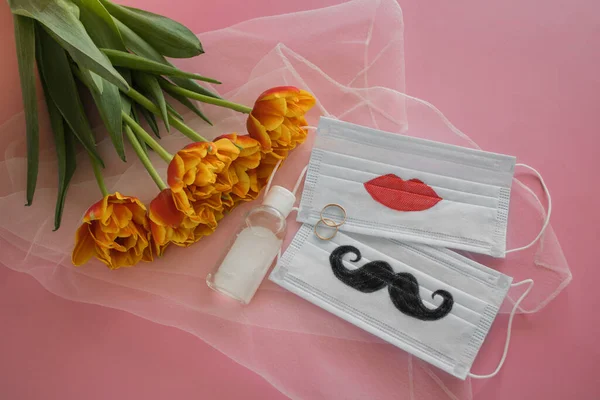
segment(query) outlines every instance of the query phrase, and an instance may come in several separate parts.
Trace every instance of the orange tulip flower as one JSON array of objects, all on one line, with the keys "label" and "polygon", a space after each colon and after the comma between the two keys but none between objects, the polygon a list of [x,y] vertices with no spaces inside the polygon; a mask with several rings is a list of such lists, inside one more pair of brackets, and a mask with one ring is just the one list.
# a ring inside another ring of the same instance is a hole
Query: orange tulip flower
[{"label": "orange tulip flower", "polygon": [[256,199],[266,184],[266,181],[269,179],[263,181],[258,179],[258,170],[262,167],[262,163],[257,169],[247,171],[249,182],[249,187],[248,191],[244,197],[233,195],[234,203],[236,205],[242,202],[252,201]]},{"label": "orange tulip flower", "polygon": [[74,265],[79,266],[85,264],[93,255],[111,269],[133,266],[140,261],[153,261],[152,252],[150,244],[150,236],[149,223],[146,213],[146,208],[137,198],[124,196],[118,192],[108,195],[90,207],[84,215],[82,224],[77,230],[74,249],[72,255],[72,261]]},{"label": "orange tulip flower", "polygon": [[161,256],[170,243],[182,247],[187,247],[199,240],[204,236],[212,233],[216,229],[218,222],[223,216],[223,206],[220,193],[216,193],[209,197],[189,204],[192,211],[189,215],[179,209],[176,202],[177,198],[170,189],[165,189],[159,193],[149,206],[149,216],[154,248],[157,255]]},{"label": "orange tulip flower", "polygon": [[[247,135],[239,135],[235,133],[219,136],[219,140],[229,140],[240,149],[239,155],[232,163],[229,169],[230,179],[232,183],[231,193],[239,198],[245,198],[249,191],[251,182],[247,171],[260,167],[261,159],[261,146],[259,142]],[[224,199],[226,206],[230,198],[226,196]],[[229,209],[232,207],[225,207]]]},{"label": "orange tulip flower", "polygon": [[[173,215],[173,222],[163,235],[159,236],[157,241],[159,248],[171,240],[174,244],[186,246],[214,232],[227,204],[232,202],[229,193],[237,182],[237,176],[233,171],[232,164],[242,152],[246,161],[252,157],[252,151],[246,148],[249,144],[243,140],[236,145],[228,137],[221,137],[212,142],[201,142],[190,144],[176,154],[169,165],[167,173],[171,196],[168,207]],[[169,234],[173,235],[175,226],[185,228],[185,235],[180,238],[173,236],[174,240],[169,238]],[[156,224],[162,229],[169,225],[166,219],[159,222],[157,218]],[[167,205],[161,206],[167,210]],[[225,204],[222,202],[225,195]]]},{"label": "orange tulip flower", "polygon": [[194,233],[197,223],[191,220],[181,211],[176,206],[172,194],[171,189],[165,189],[159,193],[155,199],[153,199],[149,206],[149,217],[154,249],[157,255],[162,256],[167,246],[171,243],[183,247],[187,247],[194,242]]},{"label": "orange tulip flower", "polygon": [[217,192],[223,192],[230,189],[232,185],[228,169],[233,161],[239,156],[240,149],[227,139],[221,139],[214,142],[202,142],[192,143],[176,153],[168,167],[167,174],[168,184],[175,195],[183,193],[193,201],[206,198]]},{"label": "orange tulip flower", "polygon": [[249,135],[261,144],[263,152],[267,153],[277,149],[291,150],[306,139],[307,132],[302,127],[307,125],[304,115],[313,107],[316,102],[315,98],[308,92],[291,86],[283,86],[270,89],[261,94],[255,104],[247,120],[247,128]]},{"label": "orange tulip flower", "polygon": [[195,214],[199,221],[194,231],[194,240],[199,241],[202,237],[210,235],[216,230],[218,223],[224,216],[224,206],[222,200],[222,193],[217,193],[210,197],[210,198],[195,202],[194,205]]}]

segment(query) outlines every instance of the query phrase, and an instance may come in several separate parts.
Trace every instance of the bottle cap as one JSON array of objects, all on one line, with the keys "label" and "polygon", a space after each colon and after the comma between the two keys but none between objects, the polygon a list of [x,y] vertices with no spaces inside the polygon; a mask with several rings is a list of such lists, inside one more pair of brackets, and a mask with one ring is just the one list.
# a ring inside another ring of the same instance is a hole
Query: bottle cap
[{"label": "bottle cap", "polygon": [[267,194],[262,204],[272,207],[276,209],[283,214],[284,218],[287,218],[291,211],[295,203],[296,199],[295,195],[292,192],[285,188],[280,186],[273,186]]}]

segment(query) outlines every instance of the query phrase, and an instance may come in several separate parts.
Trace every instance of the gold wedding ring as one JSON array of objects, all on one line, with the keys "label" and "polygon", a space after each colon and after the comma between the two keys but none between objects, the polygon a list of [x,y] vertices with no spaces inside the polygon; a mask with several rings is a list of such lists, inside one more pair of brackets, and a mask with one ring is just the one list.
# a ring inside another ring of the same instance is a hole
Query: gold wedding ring
[{"label": "gold wedding ring", "polygon": [[[324,219],[320,219],[316,224],[314,228],[314,232],[317,237],[322,240],[326,241],[330,240],[334,237],[335,237],[340,227],[336,225],[332,225],[332,223],[335,224],[335,222],[327,218]],[[318,232],[318,228],[320,224],[323,224],[330,228],[334,229],[332,234],[330,235],[332,236],[323,236]]]},{"label": "gold wedding ring", "polygon": [[[331,227],[337,227],[341,226],[346,222],[347,218],[347,214],[345,208],[340,205],[336,203],[330,203],[325,206],[321,211],[320,215],[320,219],[327,225]],[[331,208],[329,207],[334,207],[339,208],[342,213],[343,218],[341,222],[336,224],[333,220],[324,217],[324,213],[326,209]],[[333,225],[329,224],[331,223],[326,223],[325,220],[329,220]]]},{"label": "gold wedding ring", "polygon": [[[321,210],[319,222],[318,220],[314,227],[314,232],[317,237],[322,240],[326,241],[330,240],[336,236],[340,226],[341,226],[346,222],[347,218],[347,214],[345,208],[338,204],[334,203],[329,203]],[[330,207],[336,207],[340,209],[342,213],[344,219],[339,223],[337,223],[331,219],[323,216],[325,210]],[[321,224],[334,229],[331,236],[322,236],[318,231],[319,225]]]}]

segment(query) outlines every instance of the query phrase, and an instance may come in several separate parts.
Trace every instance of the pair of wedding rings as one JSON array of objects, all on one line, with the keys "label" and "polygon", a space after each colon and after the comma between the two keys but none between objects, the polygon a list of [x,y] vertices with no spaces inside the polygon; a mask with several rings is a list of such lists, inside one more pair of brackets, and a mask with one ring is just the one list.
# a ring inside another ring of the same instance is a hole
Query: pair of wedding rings
[{"label": "pair of wedding rings", "polygon": [[[315,235],[320,239],[326,241],[330,240],[335,237],[340,227],[346,222],[347,218],[347,214],[345,208],[338,204],[334,203],[330,203],[325,206],[321,211],[320,216],[320,220],[315,224],[314,231]],[[341,215],[342,221],[339,223],[330,218],[325,217],[324,214],[328,208],[337,208],[341,211]],[[319,225],[323,225],[324,227],[332,229],[332,232],[330,236],[324,236],[319,233]]]}]

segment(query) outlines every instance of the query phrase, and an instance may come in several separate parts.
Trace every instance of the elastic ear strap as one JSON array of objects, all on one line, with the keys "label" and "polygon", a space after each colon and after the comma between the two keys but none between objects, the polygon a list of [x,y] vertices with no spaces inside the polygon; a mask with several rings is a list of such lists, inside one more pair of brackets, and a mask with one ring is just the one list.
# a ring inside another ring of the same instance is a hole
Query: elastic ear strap
[{"label": "elastic ear strap", "polygon": [[280,158],[276,164],[268,179],[267,184],[265,188],[264,195],[265,197],[269,192],[270,188],[276,172],[281,164],[282,160]]},{"label": "elastic ear strap", "polygon": [[[303,169],[300,175],[297,180],[293,189],[293,194],[296,195],[301,183],[303,180],[307,172],[309,165],[308,163]],[[309,131],[316,131],[318,127],[310,126],[305,126],[301,128],[308,130]]]},{"label": "elastic ear strap", "polygon": [[[283,161],[280,159],[275,166],[268,180],[267,184],[265,188],[265,197],[269,191],[276,172]],[[295,195],[306,173],[308,168],[308,163],[301,173],[295,185],[293,190],[293,194]],[[317,130],[317,128],[313,126],[303,126],[302,129],[311,130]]]},{"label": "elastic ear strap", "polygon": [[534,282],[532,279],[527,279],[520,282],[511,285],[511,287],[516,287],[527,283],[531,284],[529,286],[521,296],[515,303],[509,317],[506,340],[504,349],[502,357],[495,371],[489,374],[485,375],[478,375],[470,373],[469,372],[468,376],[475,379],[484,379],[493,377],[498,374],[504,363],[506,359],[508,352],[510,341],[511,336],[512,326],[513,319],[520,304],[533,288]]},{"label": "elastic ear strap", "polygon": [[543,226],[538,234],[532,242],[525,246],[505,251],[506,254],[518,251],[524,250],[531,247],[541,238],[545,231],[549,223],[551,215],[552,207],[552,203],[550,194],[548,189],[540,173],[535,169],[525,164],[517,164],[514,166],[520,166],[528,169],[538,176],[539,179],[544,191],[547,198],[548,203],[548,207],[546,217]]},{"label": "elastic ear strap", "polygon": [[295,196],[307,172],[309,165],[308,163],[303,169],[301,173],[296,182],[292,192]]},{"label": "elastic ear strap", "polygon": [[[292,192],[296,197],[298,189],[304,178],[308,169],[309,165],[307,164],[303,169],[301,173],[296,182]],[[299,207],[296,206],[292,208],[292,212],[293,211],[299,212]]]}]

